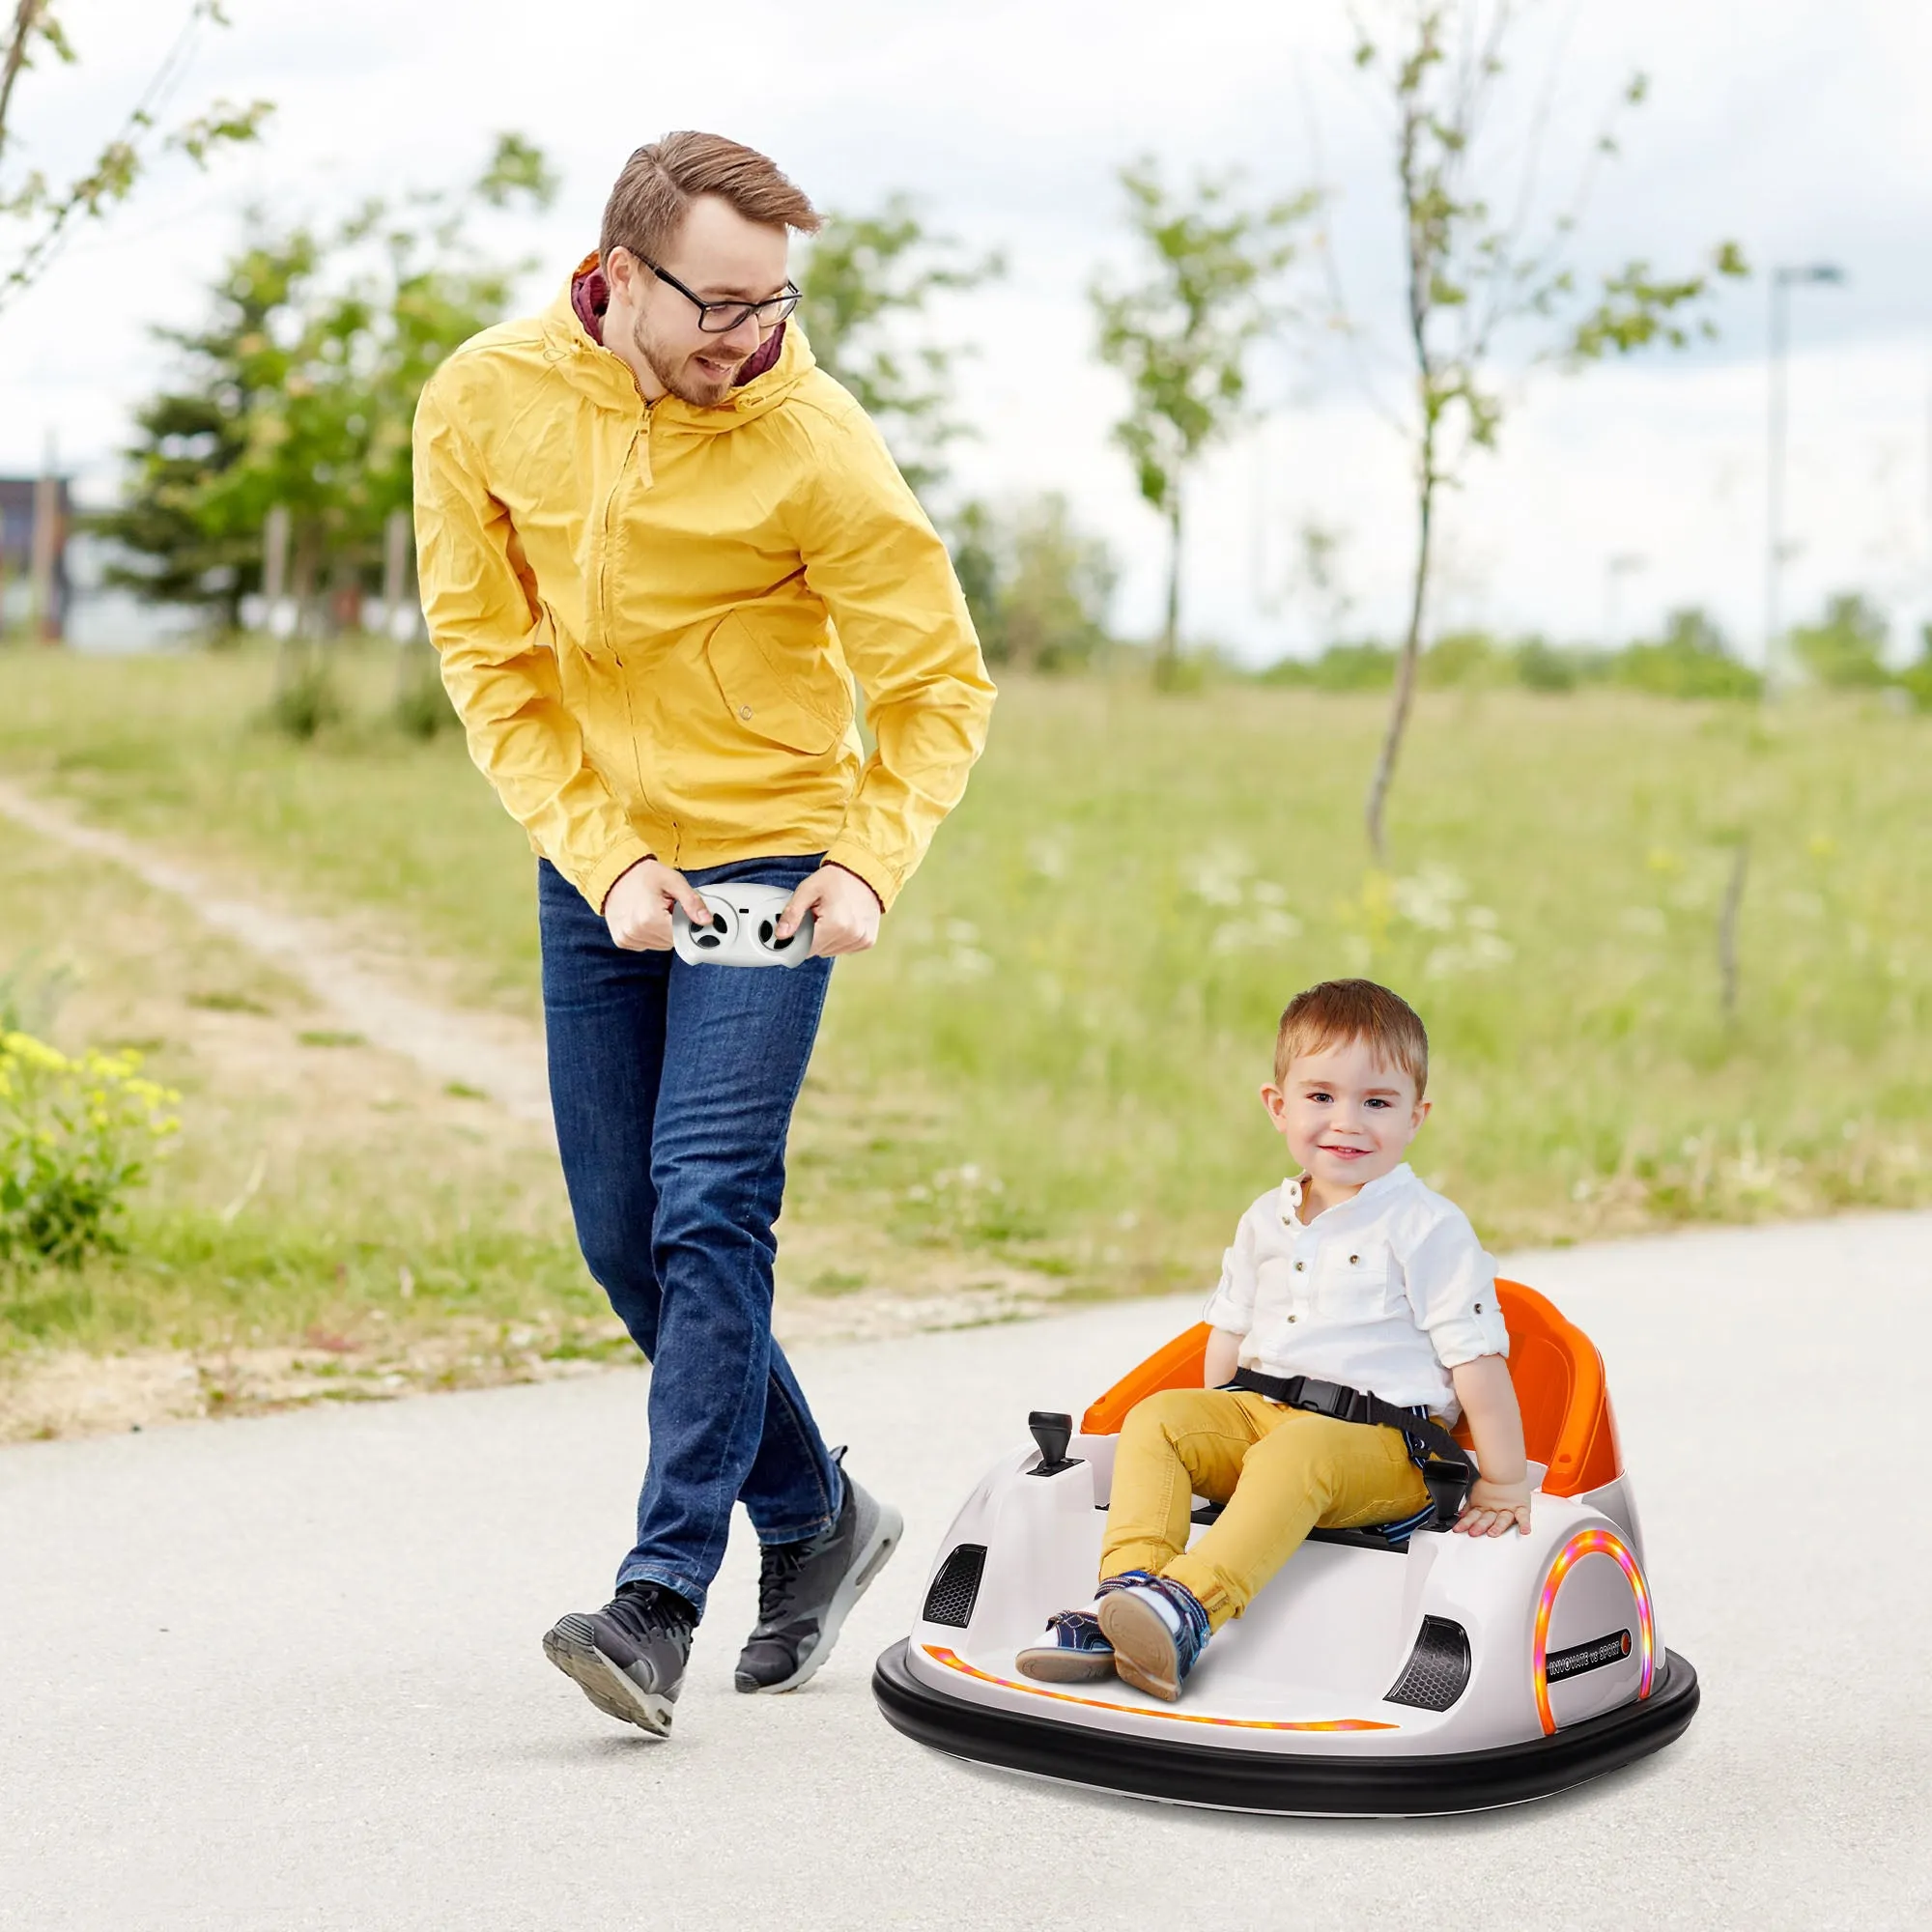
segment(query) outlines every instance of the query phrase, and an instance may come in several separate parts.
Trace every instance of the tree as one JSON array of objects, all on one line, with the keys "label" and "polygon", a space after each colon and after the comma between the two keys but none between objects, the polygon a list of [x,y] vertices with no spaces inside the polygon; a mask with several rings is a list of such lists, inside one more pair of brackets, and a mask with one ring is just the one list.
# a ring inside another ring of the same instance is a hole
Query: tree
[{"label": "tree", "polygon": [[1762,675],[1734,657],[1719,627],[1705,611],[1691,606],[1669,612],[1661,639],[1634,643],[1609,659],[1610,672],[1618,683],[1654,695],[1678,698],[1752,698],[1762,694]]},{"label": "tree", "polygon": [[[1405,246],[1406,341],[1415,401],[1406,429],[1412,448],[1415,533],[1407,616],[1386,730],[1369,787],[1364,817],[1377,859],[1385,857],[1385,809],[1411,707],[1435,558],[1433,548],[1439,495],[1459,482],[1473,453],[1495,449],[1503,414],[1498,360],[1504,337],[1524,324],[1532,335],[1521,359],[1529,366],[1554,360],[1575,367],[1658,344],[1678,348],[1716,331],[1699,310],[1719,279],[1747,272],[1740,250],[1728,242],[1713,249],[1707,269],[1674,277],[1661,276],[1643,260],[1631,261],[1586,296],[1566,259],[1582,199],[1530,232],[1548,98],[1540,105],[1507,214],[1498,212],[1482,181],[1487,134],[1495,132],[1505,73],[1504,49],[1525,7],[1517,0],[1384,0],[1385,33],[1358,21],[1357,65],[1381,78],[1393,112],[1395,172]],[[1647,89],[1640,74],[1625,84],[1620,107],[1638,107]],[[1617,144],[1607,127],[1593,145],[1592,159],[1613,156]]]},{"label": "tree", "polygon": [[931,297],[943,291],[968,291],[1005,272],[1001,256],[965,257],[953,238],[928,233],[909,197],[895,193],[872,215],[830,214],[810,246],[800,281],[802,305],[816,361],[848,389],[881,427],[904,474],[915,489],[927,493],[945,477],[945,446],[969,432],[953,417],[952,373],[961,349],[933,341],[907,343],[905,322],[924,314]]},{"label": "tree", "polygon": [[1919,709],[1932,711],[1932,622],[1920,627],[1920,655],[1898,676],[1898,684],[1911,697]]},{"label": "tree", "polygon": [[546,207],[556,187],[541,153],[518,135],[502,134],[483,174],[464,188],[370,203],[327,234],[305,225],[276,232],[257,210],[242,244],[213,285],[210,319],[197,330],[155,329],[179,354],[180,382],[139,408],[123,503],[95,526],[134,556],[109,573],[147,601],[203,606],[232,628],[243,598],[261,587],[263,534],[270,509],[280,504],[290,514],[294,557],[290,587],[299,605],[310,605],[326,583],[348,599],[374,585],[387,516],[412,504],[410,436],[416,400],[430,373],[454,346],[501,317],[521,266],[481,261],[469,228],[475,210],[522,199]]},{"label": "tree", "polygon": [[306,228],[278,236],[265,232],[256,216],[249,236],[214,284],[212,317],[197,330],[154,327],[153,336],[178,352],[185,380],[137,406],[137,440],[124,452],[130,469],[119,507],[95,519],[92,526],[136,561],[109,563],[106,579],[151,603],[207,608],[225,631],[239,628],[241,600],[260,584],[261,517],[236,514],[234,502],[215,494],[249,454],[254,422],[284,389],[294,353],[277,338],[287,318],[306,306],[320,250]]},{"label": "tree", "polygon": [[1106,542],[1077,529],[1064,495],[1049,493],[1025,500],[1003,514],[979,501],[969,503],[958,517],[953,560],[988,661],[1049,672],[1086,668],[1109,643],[1108,617],[1119,571]]},{"label": "tree", "polygon": [[[75,225],[101,217],[128,197],[158,153],[179,153],[203,167],[217,149],[254,141],[272,107],[263,99],[241,106],[221,99],[163,134],[159,125],[169,99],[182,79],[194,45],[205,28],[228,24],[219,0],[192,0],[177,39],[135,103],[88,167],[62,185],[52,183],[37,168],[11,182],[0,172],[0,215],[22,225],[26,234],[0,267],[0,310],[49,268]],[[78,59],[53,0],[13,0],[11,20],[0,34],[0,167],[11,158],[16,84],[43,57],[71,66]]]},{"label": "tree", "polygon": [[1113,435],[1133,465],[1141,496],[1168,526],[1168,569],[1165,613],[1156,661],[1157,681],[1171,684],[1178,659],[1186,480],[1203,454],[1248,416],[1246,362],[1253,342],[1282,319],[1269,287],[1296,253],[1292,233],[1315,209],[1310,193],[1251,210],[1234,204],[1235,177],[1201,176],[1189,195],[1169,192],[1151,156],[1120,170],[1132,233],[1142,247],[1145,278],[1122,290],[1097,279],[1090,289],[1101,359],[1124,375],[1130,401]]},{"label": "tree", "polygon": [[1814,682],[1828,687],[1872,689],[1893,682],[1893,674],[1884,660],[1889,626],[1884,614],[1861,593],[1838,593],[1829,598],[1821,619],[1815,624],[1796,627],[1791,639],[1794,655]]}]

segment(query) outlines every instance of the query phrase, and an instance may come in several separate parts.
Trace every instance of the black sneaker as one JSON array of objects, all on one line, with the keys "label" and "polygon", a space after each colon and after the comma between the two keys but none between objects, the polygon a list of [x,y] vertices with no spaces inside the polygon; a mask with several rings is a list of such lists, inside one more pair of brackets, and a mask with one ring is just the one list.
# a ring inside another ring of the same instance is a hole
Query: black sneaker
[{"label": "black sneaker", "polygon": [[902,1534],[902,1519],[895,1507],[875,1500],[846,1474],[840,1515],[834,1525],[810,1540],[762,1548],[758,1622],[740,1656],[733,1679],[740,1692],[782,1692],[808,1682],[829,1654],[847,1613],[888,1560]]},{"label": "black sneaker", "polygon": [[610,1716],[661,1737],[668,1735],[690,1649],[696,1615],[688,1600],[652,1582],[625,1583],[602,1612],[565,1615],[542,1639],[546,1657],[579,1685],[593,1705]]}]

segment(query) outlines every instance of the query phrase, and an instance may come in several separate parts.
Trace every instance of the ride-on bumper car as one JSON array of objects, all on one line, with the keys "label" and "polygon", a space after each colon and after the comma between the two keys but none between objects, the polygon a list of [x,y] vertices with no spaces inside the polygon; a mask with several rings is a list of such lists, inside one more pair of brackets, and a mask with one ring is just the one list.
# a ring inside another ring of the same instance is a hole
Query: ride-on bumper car
[{"label": "ride-on bumper car", "polygon": [[936,1556],[917,1628],[879,1659],[872,1687],[884,1716],[910,1738],[953,1755],[1037,1776],[1173,1803],[1279,1813],[1411,1815],[1490,1808],[1545,1796],[1631,1762],[1674,1741],[1691,1721],[1700,1694],[1692,1666],[1662,1645],[1634,1497],[1622,1463],[1600,1354],[1586,1336],[1531,1289],[1498,1281],[1532,1470],[1532,1530],[1479,1540],[1429,1526],[1393,1539],[1374,1530],[1317,1531],[1240,1617],[1217,1634],[1178,1704],[1161,1703],[1116,1680],[1071,1686],[1035,1682],[1016,1671],[1015,1652],[1040,1638],[1049,1615],[1092,1599],[1118,1432],[1131,1406],[1160,1388],[1200,1385],[1208,1328],[1197,1325],[1156,1352],[1089,1407],[1076,1434],[1070,1416],[1034,1415],[1035,1445],[1002,1456],[967,1499]]}]

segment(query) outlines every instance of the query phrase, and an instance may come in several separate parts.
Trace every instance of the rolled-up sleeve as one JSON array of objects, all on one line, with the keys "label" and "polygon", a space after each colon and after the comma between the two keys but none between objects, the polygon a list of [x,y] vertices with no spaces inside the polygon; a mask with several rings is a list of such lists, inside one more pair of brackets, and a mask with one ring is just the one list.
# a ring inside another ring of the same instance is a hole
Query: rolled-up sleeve
[{"label": "rolled-up sleeve", "polygon": [[1237,1228],[1234,1243],[1225,1251],[1221,1280],[1204,1307],[1202,1319],[1212,1326],[1238,1335],[1246,1335],[1253,1326],[1257,1281],[1256,1245],[1252,1215],[1246,1215]]},{"label": "rolled-up sleeve", "polygon": [[1396,1255],[1404,1270],[1406,1294],[1442,1367],[1450,1370],[1487,1354],[1508,1356],[1509,1337],[1495,1293],[1495,1265],[1463,1214],[1446,1204],[1408,1242],[1399,1242]]}]

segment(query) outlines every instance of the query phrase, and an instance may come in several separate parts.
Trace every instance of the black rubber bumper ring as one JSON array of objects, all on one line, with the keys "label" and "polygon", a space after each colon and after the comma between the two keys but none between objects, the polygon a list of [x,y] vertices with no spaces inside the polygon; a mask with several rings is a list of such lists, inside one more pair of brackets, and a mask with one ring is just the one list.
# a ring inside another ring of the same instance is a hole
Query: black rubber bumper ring
[{"label": "black rubber bumper ring", "polygon": [[1678,1739],[1692,1720],[1700,1695],[1695,1670],[1680,1654],[1668,1652],[1650,1697],[1526,1742],[1473,1752],[1393,1756],[1285,1754],[1158,1741],[997,1709],[944,1695],[914,1678],[907,1664],[908,1638],[883,1652],[873,1673],[873,1693],[886,1719],[908,1737],[952,1755],[1071,1783],[1173,1803],[1278,1814],[1406,1817],[1470,1811],[1522,1803],[1561,1791],[1634,1762]]}]

